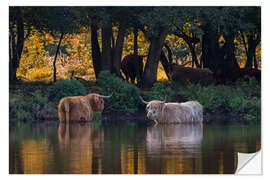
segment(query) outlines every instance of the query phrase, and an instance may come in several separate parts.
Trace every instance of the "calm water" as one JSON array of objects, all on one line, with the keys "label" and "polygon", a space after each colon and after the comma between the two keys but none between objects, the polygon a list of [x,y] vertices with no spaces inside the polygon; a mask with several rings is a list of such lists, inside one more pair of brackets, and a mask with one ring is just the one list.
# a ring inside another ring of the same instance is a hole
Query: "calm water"
[{"label": "calm water", "polygon": [[185,125],[159,125],[155,127],[139,126],[133,123],[128,123],[121,125],[115,125],[105,126],[98,123],[74,124],[68,125],[56,123],[43,124],[29,125],[23,124],[10,127],[9,134],[9,169],[10,173],[73,173],[89,173],[118,174],[122,173],[139,174],[156,174],[171,173],[176,174],[189,173],[234,173],[237,167],[237,152],[253,153],[261,148],[260,134],[260,126],[256,125],[228,125],[224,126],[216,125],[193,125],[189,124]]}]

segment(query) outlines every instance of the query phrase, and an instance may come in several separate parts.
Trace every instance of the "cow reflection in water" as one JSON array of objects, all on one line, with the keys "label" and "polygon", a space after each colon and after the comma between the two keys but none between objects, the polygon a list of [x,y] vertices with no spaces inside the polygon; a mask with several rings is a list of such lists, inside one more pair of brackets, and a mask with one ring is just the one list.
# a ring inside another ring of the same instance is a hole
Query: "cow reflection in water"
[{"label": "cow reflection in water", "polygon": [[147,156],[152,160],[148,162],[152,166],[146,166],[151,169],[148,169],[149,173],[200,173],[202,161],[198,154],[201,150],[201,146],[203,137],[203,126],[200,122],[196,124],[158,124],[157,126],[151,127],[147,129],[146,146]]},{"label": "cow reflection in water", "polygon": [[69,166],[63,169],[69,169],[68,173],[99,173],[95,171],[101,168],[101,161],[96,160],[102,155],[104,140],[104,134],[103,129],[95,129],[92,123],[86,123],[82,124],[76,123],[60,123],[58,128],[58,132],[59,150],[63,157],[71,157],[68,159],[63,158],[63,166]]}]

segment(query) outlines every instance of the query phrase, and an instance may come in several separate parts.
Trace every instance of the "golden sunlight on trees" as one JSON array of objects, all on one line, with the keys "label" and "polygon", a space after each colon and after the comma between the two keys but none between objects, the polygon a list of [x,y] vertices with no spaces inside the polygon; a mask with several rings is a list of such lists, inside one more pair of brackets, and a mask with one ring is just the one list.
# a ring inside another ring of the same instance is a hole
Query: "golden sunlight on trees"
[{"label": "golden sunlight on trees", "polygon": [[53,43],[51,39],[47,40],[46,36],[45,36],[37,31],[33,31],[31,35],[29,37],[25,42],[25,43],[22,55],[19,67],[17,71],[17,76],[23,79],[29,80],[32,81],[45,80],[51,76],[52,76],[52,70],[51,66],[52,61],[49,55],[49,52],[44,48],[45,43],[49,45],[49,43]]},{"label": "golden sunlight on trees", "polygon": [[[157,80],[168,80],[171,63],[184,64],[193,68],[207,68],[211,70],[216,78],[221,78],[225,75],[241,73],[240,68],[260,70],[261,66],[260,47],[261,36],[260,31],[260,8],[254,7],[222,7],[218,8],[200,7],[138,7],[134,8],[126,7],[55,7],[51,8],[45,7],[10,7],[9,47],[10,53],[9,59],[10,71],[10,81],[14,82],[20,79],[28,81],[55,81],[59,79],[81,78],[94,81],[101,71],[108,70],[121,78],[121,59],[127,54],[144,55],[144,65],[142,80],[139,84],[143,88],[152,87]],[[162,72],[164,68],[167,77]]]}]

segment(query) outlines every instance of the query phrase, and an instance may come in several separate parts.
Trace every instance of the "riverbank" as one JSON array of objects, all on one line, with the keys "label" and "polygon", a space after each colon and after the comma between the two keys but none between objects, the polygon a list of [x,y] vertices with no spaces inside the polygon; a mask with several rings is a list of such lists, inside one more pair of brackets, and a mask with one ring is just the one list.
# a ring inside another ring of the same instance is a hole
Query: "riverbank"
[{"label": "riverbank", "polygon": [[67,96],[85,95],[93,92],[107,95],[113,93],[113,97],[105,101],[105,108],[102,114],[96,113],[94,119],[100,119],[104,122],[111,123],[116,123],[128,121],[143,123],[152,123],[146,118],[145,111],[145,105],[140,102],[139,95],[142,95],[145,100],[149,101],[155,99],[163,100],[166,94],[171,102],[184,102],[190,100],[197,100],[204,106],[204,123],[219,123],[224,124],[233,122],[240,123],[260,123],[261,119],[261,94],[260,85],[256,80],[252,79],[248,81],[238,81],[234,83],[226,84],[216,84],[212,82],[205,84],[192,84],[180,85],[173,82],[159,82],[155,83],[153,88],[143,91],[131,84],[116,77],[105,74],[99,80],[98,84],[92,81],[80,80],[61,80],[55,83],[48,83],[37,82],[27,83],[22,81],[9,86],[9,112],[10,122],[58,121],[57,112],[57,105],[60,99]]}]

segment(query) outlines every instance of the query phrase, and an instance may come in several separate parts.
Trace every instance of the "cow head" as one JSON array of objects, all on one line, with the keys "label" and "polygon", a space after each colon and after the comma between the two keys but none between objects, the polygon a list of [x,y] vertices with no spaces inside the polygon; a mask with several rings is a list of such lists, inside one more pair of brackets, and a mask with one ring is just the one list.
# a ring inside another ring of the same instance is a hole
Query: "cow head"
[{"label": "cow head", "polygon": [[154,100],[148,102],[143,100],[142,97],[140,97],[141,101],[145,104],[147,105],[146,108],[147,113],[147,117],[152,120],[157,120],[160,116],[161,118],[162,111],[164,106],[167,101],[167,96],[166,96],[164,101]]},{"label": "cow head", "polygon": [[113,95],[111,94],[110,96],[106,96],[97,94],[90,94],[88,95],[90,98],[90,103],[93,111],[103,111],[104,107],[104,98],[109,98]]}]

